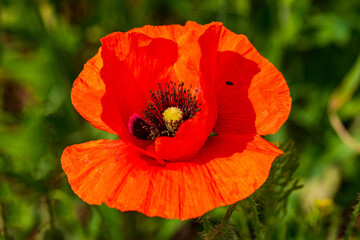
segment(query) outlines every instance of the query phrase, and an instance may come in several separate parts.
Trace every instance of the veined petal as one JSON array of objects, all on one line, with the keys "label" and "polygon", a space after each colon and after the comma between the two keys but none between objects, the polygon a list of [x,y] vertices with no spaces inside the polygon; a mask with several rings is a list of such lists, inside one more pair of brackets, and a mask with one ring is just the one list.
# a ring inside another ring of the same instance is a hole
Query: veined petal
[{"label": "veined petal", "polygon": [[211,132],[215,124],[217,115],[217,107],[214,89],[214,83],[218,41],[222,25],[219,23],[213,23],[205,26],[201,29],[194,30],[185,34],[178,40],[179,52],[179,58],[174,67],[179,82],[184,82],[186,86],[191,86],[198,91],[196,94],[201,104],[200,110],[193,119],[188,120],[183,123],[174,137],[160,137],[156,139],[154,145],[149,146],[149,151],[154,151],[160,157],[168,161],[184,160],[197,153],[203,145]]},{"label": "veined petal", "polygon": [[130,145],[118,140],[99,140],[71,146],[65,149],[62,158],[62,165],[74,192],[82,199],[91,204],[105,204],[123,211],[138,211],[150,216],[157,216],[168,218],[188,219],[197,217],[214,208],[236,202],[250,195],[264,183],[268,175],[272,161],[282,152],[260,137],[255,135],[219,135],[209,139],[204,148],[190,162],[173,162],[162,165],[142,154]]},{"label": "veined petal", "polygon": [[219,51],[217,63],[216,84],[216,91],[218,106],[218,120],[215,127],[215,132],[220,134],[225,133],[232,133],[236,134],[245,133],[254,133],[262,135],[273,134],[281,127],[288,117],[291,107],[291,99],[288,87],[282,75],[268,60],[261,56],[244,35],[238,35],[223,27],[219,45]]},{"label": "veined petal", "polygon": [[[176,79],[173,66],[178,58],[178,47],[173,41],[162,38],[151,38],[141,33],[124,33],[118,32],[109,35],[102,39],[102,56],[104,64],[101,70],[101,76],[104,82],[106,91],[102,100],[103,104],[112,103],[113,107],[102,113],[102,119],[117,132],[120,138],[128,140],[138,145],[144,141],[139,140],[132,136],[127,128],[130,117],[134,114],[142,115],[142,112],[146,107],[150,98],[150,90],[156,90],[159,83],[169,82]],[[121,120],[113,117],[119,115]]]},{"label": "veined petal", "polygon": [[103,110],[101,100],[105,93],[105,87],[104,83],[101,78],[100,73],[103,63],[101,56],[101,47],[97,54],[87,62],[84,66],[84,68],[78,77],[74,82],[71,94],[72,103],[74,107],[79,113],[82,116],[90,123],[95,127],[113,134],[117,134],[114,130],[101,119],[101,115]]},{"label": "veined petal", "polygon": [[163,25],[157,26],[147,25],[139,28],[135,28],[129,31],[130,32],[135,32],[142,33],[150,37],[155,38],[164,38],[169,39],[174,41],[178,41],[182,35],[191,31],[193,31],[199,29],[204,28],[204,26],[192,21],[187,21],[185,25],[184,26],[176,24],[172,25]]}]

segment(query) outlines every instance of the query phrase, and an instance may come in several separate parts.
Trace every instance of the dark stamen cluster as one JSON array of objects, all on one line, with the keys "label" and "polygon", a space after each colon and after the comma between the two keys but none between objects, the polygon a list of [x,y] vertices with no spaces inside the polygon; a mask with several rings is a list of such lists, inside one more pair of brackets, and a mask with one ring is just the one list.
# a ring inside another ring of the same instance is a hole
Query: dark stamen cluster
[{"label": "dark stamen cluster", "polygon": [[[147,107],[143,112],[144,116],[144,122],[141,123],[141,128],[142,136],[147,135],[147,139],[151,139],[154,140],[158,137],[163,136],[174,136],[176,132],[170,132],[167,128],[165,122],[163,118],[163,114],[165,110],[171,107],[175,107],[179,108],[182,112],[182,122],[194,117],[196,113],[200,111],[200,104],[196,98],[195,94],[192,94],[189,89],[184,88],[184,84],[183,82],[177,85],[176,83],[171,81],[170,84],[165,83],[164,89],[159,82],[159,90],[152,92],[150,89],[151,97],[151,101],[149,101],[149,105]],[[140,132],[140,128],[133,131],[136,132]]]},{"label": "dark stamen cluster", "polygon": [[150,131],[149,125],[139,116],[138,115],[133,118],[133,119],[129,120],[131,121],[131,125],[129,126],[131,133],[132,134],[139,139],[143,140],[147,140],[149,139]]}]

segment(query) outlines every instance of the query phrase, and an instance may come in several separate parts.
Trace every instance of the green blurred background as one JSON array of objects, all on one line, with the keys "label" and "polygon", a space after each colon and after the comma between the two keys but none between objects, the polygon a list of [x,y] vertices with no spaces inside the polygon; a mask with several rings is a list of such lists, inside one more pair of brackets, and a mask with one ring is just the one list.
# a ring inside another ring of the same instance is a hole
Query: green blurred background
[{"label": "green blurred background", "polygon": [[[199,239],[199,232],[203,231],[201,221],[183,221],[151,218],[132,212],[123,213],[105,206],[91,206],[81,201],[71,190],[60,164],[60,156],[65,146],[102,138],[115,138],[93,127],[78,115],[70,103],[71,86],[86,61],[96,53],[100,45],[100,38],[114,31],[124,31],[145,25],[184,24],[188,19],[203,24],[219,20],[232,31],[245,34],[261,54],[270,60],[283,74],[289,85],[293,102],[290,118],[277,134],[266,137],[271,141],[285,142],[294,141],[295,153],[299,166],[294,175],[304,187],[289,195],[286,214],[276,215],[277,226],[266,228],[267,221],[259,206],[260,221],[263,225],[265,239],[335,239],[342,238],[360,190],[360,90],[360,0],[203,0],[76,0],[0,0],[1,43],[0,48],[0,225],[1,239]],[[244,238],[254,238],[251,215],[245,202],[234,214],[232,222]],[[213,225],[220,220],[227,208],[218,208],[207,215]],[[356,220],[352,239],[360,239],[360,219]]]}]

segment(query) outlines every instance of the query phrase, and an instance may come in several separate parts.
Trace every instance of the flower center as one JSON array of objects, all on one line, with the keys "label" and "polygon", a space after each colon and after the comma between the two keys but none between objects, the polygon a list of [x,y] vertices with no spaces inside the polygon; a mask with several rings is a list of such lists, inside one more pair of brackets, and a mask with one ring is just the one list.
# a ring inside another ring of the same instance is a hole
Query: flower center
[{"label": "flower center", "polygon": [[164,87],[158,84],[159,90],[152,92],[150,89],[151,97],[150,95],[151,100],[146,108],[143,112],[144,116],[140,117],[137,113],[131,116],[128,124],[130,133],[139,139],[146,140],[154,140],[158,137],[165,136],[173,137],[183,122],[194,117],[196,113],[200,111],[200,104],[196,98],[195,94],[191,93],[190,89],[184,88],[184,83],[177,84],[171,81],[170,84],[166,83]]},{"label": "flower center", "polygon": [[177,107],[169,107],[162,113],[164,121],[165,119],[165,124],[168,130],[173,133],[177,131],[178,128],[182,122],[182,111]]}]

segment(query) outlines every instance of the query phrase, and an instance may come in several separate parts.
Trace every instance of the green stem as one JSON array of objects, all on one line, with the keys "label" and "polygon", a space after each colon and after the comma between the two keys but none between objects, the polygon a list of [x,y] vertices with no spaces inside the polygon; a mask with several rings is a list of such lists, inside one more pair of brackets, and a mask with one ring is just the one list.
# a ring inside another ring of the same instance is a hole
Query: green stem
[{"label": "green stem", "polygon": [[262,240],[263,238],[261,231],[260,221],[259,221],[257,209],[256,204],[252,196],[251,196],[247,199],[250,205],[253,215],[253,219],[255,231],[257,239],[258,239]]},{"label": "green stem", "polygon": [[205,234],[209,234],[211,230],[211,225],[209,221],[209,216],[208,218],[207,214],[206,214],[201,217],[201,218]]},{"label": "green stem", "polygon": [[51,231],[54,231],[55,227],[54,222],[54,218],[52,209],[51,202],[49,196],[46,196],[46,202],[48,207],[48,211],[50,220],[50,227]]},{"label": "green stem", "polygon": [[[96,205],[91,208],[100,216],[101,222],[100,229],[101,227],[101,233],[103,237],[104,235],[104,239],[111,239],[110,229],[109,231],[108,226],[105,218],[103,213],[102,212],[100,208],[100,206]],[[119,239],[121,239],[120,236]]]},{"label": "green stem", "polygon": [[4,240],[8,239],[7,227],[6,222],[5,210],[5,206],[4,203],[0,202],[1,211],[0,215],[1,215],[2,224],[3,234]]},{"label": "green stem", "polygon": [[228,227],[231,216],[236,207],[237,203],[233,203],[235,204],[230,205],[226,212],[224,217],[222,221],[219,229],[221,233],[226,233],[228,231]]},{"label": "green stem", "polygon": [[360,212],[360,199],[354,210],[348,225],[347,228],[345,235],[345,236],[344,240],[349,240],[354,226],[355,224],[356,219]]}]

